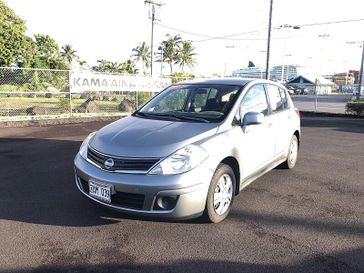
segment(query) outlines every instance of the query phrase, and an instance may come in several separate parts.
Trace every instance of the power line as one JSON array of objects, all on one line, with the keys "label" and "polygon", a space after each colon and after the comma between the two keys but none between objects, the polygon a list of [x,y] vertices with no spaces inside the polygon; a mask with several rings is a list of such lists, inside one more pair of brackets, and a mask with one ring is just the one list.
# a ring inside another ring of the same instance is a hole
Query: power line
[{"label": "power line", "polygon": [[214,38],[213,36],[209,36],[204,34],[200,34],[192,32],[186,31],[172,27],[170,27],[160,23],[154,23],[157,25],[161,27],[176,31],[187,34],[191,35],[196,36],[207,38]]},{"label": "power line", "polygon": [[326,25],[333,24],[346,23],[355,22],[364,21],[364,19],[352,19],[348,20],[344,20],[334,21],[324,22],[314,23],[310,23],[298,25],[296,26],[302,27],[313,26]]},{"label": "power line", "polygon": [[[247,35],[255,33],[260,34],[258,33],[262,33],[268,29],[254,30],[240,33],[236,33],[227,35],[219,36],[213,36],[197,33],[184,30],[164,25],[165,24],[156,23],[158,26],[176,31],[194,36],[202,37],[206,39],[195,40],[191,42],[204,42],[214,40],[221,40],[244,41],[253,41],[266,40],[266,38],[234,38],[232,37]],[[352,19],[350,20],[341,20],[324,22],[320,22],[303,24],[298,24],[294,26],[301,27],[312,27],[316,26],[325,25],[345,23],[364,21],[364,19]],[[282,39],[280,38],[271,38],[274,39]]]}]

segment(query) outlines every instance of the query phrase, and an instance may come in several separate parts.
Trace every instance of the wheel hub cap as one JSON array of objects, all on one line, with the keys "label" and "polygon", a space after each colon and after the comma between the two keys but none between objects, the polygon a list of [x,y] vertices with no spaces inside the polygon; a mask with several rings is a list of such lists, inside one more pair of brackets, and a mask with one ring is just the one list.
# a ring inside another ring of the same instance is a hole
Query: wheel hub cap
[{"label": "wheel hub cap", "polygon": [[298,145],[296,141],[292,141],[291,145],[290,150],[289,160],[291,164],[294,164],[297,158],[298,152]]},{"label": "wheel hub cap", "polygon": [[231,178],[228,174],[224,174],[219,180],[214,191],[214,209],[217,214],[220,215],[224,214],[228,209],[231,203],[232,197],[233,187]]}]

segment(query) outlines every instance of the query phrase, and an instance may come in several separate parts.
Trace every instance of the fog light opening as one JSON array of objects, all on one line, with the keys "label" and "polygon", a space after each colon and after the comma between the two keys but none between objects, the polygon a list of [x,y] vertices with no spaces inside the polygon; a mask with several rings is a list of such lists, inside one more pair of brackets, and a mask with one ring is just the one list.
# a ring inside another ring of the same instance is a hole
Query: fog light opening
[{"label": "fog light opening", "polygon": [[159,196],[156,201],[155,208],[158,210],[171,210],[175,207],[177,200],[177,196]]}]

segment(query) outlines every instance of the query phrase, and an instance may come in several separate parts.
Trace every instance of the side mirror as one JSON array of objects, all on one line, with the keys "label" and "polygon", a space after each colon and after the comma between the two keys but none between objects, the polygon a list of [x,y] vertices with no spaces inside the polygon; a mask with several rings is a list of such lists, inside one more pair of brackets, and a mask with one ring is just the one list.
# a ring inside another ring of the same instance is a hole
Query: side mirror
[{"label": "side mirror", "polygon": [[260,124],[264,123],[264,119],[265,119],[264,115],[262,113],[254,112],[249,112],[245,114],[242,123],[244,125],[253,125]]}]

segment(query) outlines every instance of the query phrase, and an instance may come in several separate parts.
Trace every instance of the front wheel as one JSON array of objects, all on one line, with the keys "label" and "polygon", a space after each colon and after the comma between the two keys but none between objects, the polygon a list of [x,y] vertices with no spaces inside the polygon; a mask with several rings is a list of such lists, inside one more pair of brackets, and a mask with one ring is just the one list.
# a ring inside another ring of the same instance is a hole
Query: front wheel
[{"label": "front wheel", "polygon": [[293,136],[290,143],[288,154],[286,161],[282,164],[283,167],[287,169],[292,169],[296,165],[298,154],[298,150],[299,146],[297,137],[298,136],[294,135]]},{"label": "front wheel", "polygon": [[233,201],[235,194],[235,188],[236,182],[234,173],[230,166],[225,164],[220,164],[216,170],[209,187],[206,205],[205,212],[206,219],[210,222],[217,223],[222,221],[226,218],[230,211]]}]

